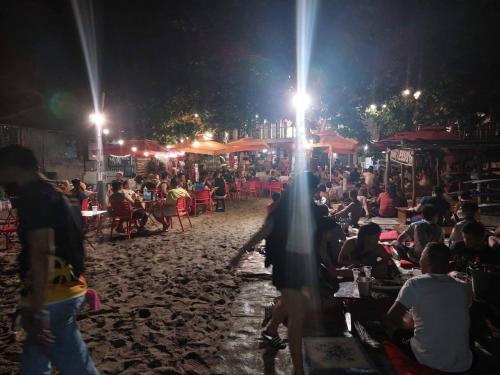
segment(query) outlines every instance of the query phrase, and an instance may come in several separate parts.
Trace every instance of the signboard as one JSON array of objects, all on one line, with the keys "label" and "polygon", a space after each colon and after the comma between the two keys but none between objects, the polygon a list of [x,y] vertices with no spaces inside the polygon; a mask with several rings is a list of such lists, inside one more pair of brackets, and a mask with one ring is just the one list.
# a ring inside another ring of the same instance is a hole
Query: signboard
[{"label": "signboard", "polygon": [[401,149],[394,149],[390,151],[390,160],[404,165],[412,166],[413,164],[414,156],[414,152],[413,150]]}]

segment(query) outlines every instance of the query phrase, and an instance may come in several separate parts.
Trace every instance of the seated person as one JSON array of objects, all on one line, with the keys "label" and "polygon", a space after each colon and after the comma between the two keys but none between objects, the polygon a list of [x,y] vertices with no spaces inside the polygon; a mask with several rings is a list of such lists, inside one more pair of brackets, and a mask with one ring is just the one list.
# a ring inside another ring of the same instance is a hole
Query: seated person
[{"label": "seated person", "polygon": [[496,249],[500,249],[500,227],[499,227],[495,230],[494,234],[488,237],[488,244],[490,248]]},{"label": "seated person", "polygon": [[440,371],[449,372],[460,372],[467,371],[472,365],[472,355],[469,345],[469,328],[470,324],[469,309],[472,301],[469,287],[448,276],[450,255],[450,251],[444,244],[436,243],[430,243],[425,247],[420,260],[420,265],[423,274],[412,278],[407,281],[400,291],[396,301],[387,313],[387,320],[391,327],[412,330],[414,335],[409,342],[399,343],[405,353],[414,358],[421,364]]},{"label": "seated person", "polygon": [[452,253],[452,257],[455,262],[455,267],[458,271],[465,272],[470,264],[474,262],[478,262],[481,264],[489,264],[500,265],[500,250],[497,248],[491,248],[487,245],[485,237],[486,235],[486,231],[483,225],[476,221],[466,223],[462,230],[463,240],[454,244],[451,249]]},{"label": "seated person", "polygon": [[73,179],[71,182],[73,186],[71,190],[69,195],[69,199],[72,200],[78,201],[80,206],[81,206],[84,199],[88,198],[89,194],[86,190],[86,185],[78,179]]},{"label": "seated person", "polygon": [[273,192],[271,195],[272,201],[268,206],[267,204],[267,213],[270,214],[275,208],[278,204],[279,201],[281,197],[281,194],[277,192]]},{"label": "seated person", "polygon": [[362,213],[363,208],[361,204],[357,198],[357,190],[350,190],[349,193],[350,203],[346,207],[339,211],[332,213],[336,219],[343,217],[349,217],[349,224],[357,229],[359,227],[358,222],[361,216],[361,211]]},{"label": "seated person", "polygon": [[[143,230],[148,218],[147,214],[143,208],[134,208],[135,201],[124,193],[122,189],[123,186],[121,181],[112,181],[111,187],[112,193],[109,198],[109,202],[112,207],[125,201],[129,202],[132,210],[132,219],[138,220],[139,224],[139,230]],[[124,233],[123,222],[120,221],[117,228],[117,232]]]},{"label": "seated person", "polygon": [[[444,239],[444,231],[437,223],[439,216],[438,212],[435,206],[431,205],[425,205],[422,210],[423,220],[413,223],[404,231],[400,234],[397,240],[399,245],[396,248],[399,254],[403,257],[407,257],[414,262],[418,262],[425,246],[431,242],[436,242],[443,243]],[[403,246],[406,241],[414,241],[414,245],[413,248]]]},{"label": "seated person", "polygon": [[324,204],[328,206],[329,208],[330,204],[330,198],[325,184],[321,184],[318,186],[318,190],[320,201],[321,199],[321,204]]},{"label": "seated person", "polygon": [[397,212],[396,207],[400,206],[396,186],[392,183],[385,192],[380,193],[377,199],[377,202],[379,205],[378,213],[377,211],[378,216],[386,218],[393,217],[397,217]]},{"label": "seated person", "polygon": [[379,242],[381,227],[374,223],[370,223],[360,227],[357,238],[351,238],[346,241],[342,247],[341,251],[338,258],[338,263],[340,266],[363,265],[372,267],[372,276],[379,278],[387,278],[389,275],[389,268],[392,262],[383,247]]},{"label": "seated person", "polygon": [[462,232],[465,225],[470,222],[476,222],[476,215],[479,210],[476,202],[470,201],[465,201],[461,207],[461,211],[463,219],[456,224],[455,225],[450,235],[450,246],[452,246],[458,242],[463,241],[463,237]]},{"label": "seated person", "polygon": [[[122,191],[130,200],[135,201],[136,199],[136,194],[130,187],[130,180],[122,180]],[[119,182],[121,181],[117,180],[115,181],[119,181]]]},{"label": "seated person", "polygon": [[171,181],[171,189],[167,193],[165,205],[165,216],[172,216],[176,214],[176,205],[178,199],[184,197],[190,199],[190,195],[186,190],[179,186],[179,182],[175,176]]},{"label": "seated person", "polygon": [[170,177],[168,173],[166,172],[162,172],[161,177],[161,179],[159,184],[157,187],[160,197],[166,197],[168,190],[168,189],[170,182]]},{"label": "seated person", "polygon": [[423,206],[430,204],[435,206],[438,211],[438,225],[450,225],[451,221],[450,216],[451,216],[450,209],[450,205],[448,201],[443,196],[444,192],[443,188],[439,186],[434,186],[432,196],[423,197],[420,203],[415,207],[411,209],[416,212],[420,212]]},{"label": "seated person", "polygon": [[221,172],[217,172],[214,181],[214,197],[216,204],[216,211],[224,212],[225,210],[225,200],[226,196],[225,181],[223,177]]},{"label": "seated person", "polygon": [[142,185],[143,189],[145,187],[149,190],[151,190],[156,189],[156,188],[158,184],[155,178],[156,176],[153,174],[148,174],[147,178],[146,179],[143,183]]},{"label": "seated person", "polygon": [[320,236],[317,240],[315,247],[319,260],[333,276],[335,270],[338,265],[337,261],[341,252],[342,244],[346,239],[345,234],[340,225],[336,223],[334,219],[330,217],[322,217],[318,222],[318,231]]}]

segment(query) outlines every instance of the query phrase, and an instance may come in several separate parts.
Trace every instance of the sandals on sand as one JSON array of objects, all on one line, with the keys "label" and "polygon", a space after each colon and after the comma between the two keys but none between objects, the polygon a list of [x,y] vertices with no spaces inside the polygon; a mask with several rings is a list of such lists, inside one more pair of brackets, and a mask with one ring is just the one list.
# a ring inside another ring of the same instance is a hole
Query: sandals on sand
[{"label": "sandals on sand", "polygon": [[264,330],[261,334],[264,340],[268,342],[273,348],[278,350],[287,348],[286,347],[286,343],[281,339],[279,335],[273,336],[272,336],[265,331]]}]

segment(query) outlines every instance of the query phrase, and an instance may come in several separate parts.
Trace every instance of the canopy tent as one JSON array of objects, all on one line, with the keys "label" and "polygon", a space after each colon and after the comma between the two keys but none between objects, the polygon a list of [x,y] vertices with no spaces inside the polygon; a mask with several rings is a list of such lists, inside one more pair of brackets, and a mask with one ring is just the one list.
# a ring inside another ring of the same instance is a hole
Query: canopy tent
[{"label": "canopy tent", "polygon": [[[124,140],[122,145],[118,144],[107,144],[103,145],[103,155],[123,156],[132,155],[143,156],[152,156],[156,153],[161,153],[170,151],[166,147],[161,145],[159,142],[151,140]],[[90,151],[91,155],[95,155],[97,150],[93,149]],[[143,153],[147,153],[146,155]]]},{"label": "canopy tent", "polygon": [[338,132],[332,130],[328,130],[322,132],[312,133],[320,137],[319,143],[313,143],[311,146],[315,148],[329,148],[333,152],[342,153],[346,152],[349,153],[353,153],[357,152],[359,145],[358,141],[354,139],[341,136]]},{"label": "canopy tent", "polygon": [[228,143],[226,147],[227,152],[255,151],[270,150],[269,144],[263,140],[247,137]]},{"label": "canopy tent", "polygon": [[383,139],[376,143],[385,147],[386,145],[391,144],[403,142],[412,142],[410,143],[419,142],[430,143],[435,142],[460,141],[460,138],[458,134],[446,131],[446,129],[440,126],[439,127],[428,127],[420,130],[403,132],[397,133],[389,137]]},{"label": "canopy tent", "polygon": [[212,156],[221,154],[226,153],[226,145],[212,140],[202,140],[204,139],[192,141],[190,140],[168,147],[168,151],[175,152],[183,152],[197,154],[208,155],[212,155]]}]

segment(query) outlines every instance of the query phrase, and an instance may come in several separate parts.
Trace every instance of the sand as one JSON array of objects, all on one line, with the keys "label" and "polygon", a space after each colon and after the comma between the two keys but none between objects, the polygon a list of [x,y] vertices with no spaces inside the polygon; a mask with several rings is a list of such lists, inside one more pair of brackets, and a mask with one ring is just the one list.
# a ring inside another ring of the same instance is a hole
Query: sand
[{"label": "sand", "polygon": [[[211,368],[215,365],[229,325],[231,303],[239,292],[240,279],[235,272],[228,271],[227,266],[232,255],[262,224],[268,199],[252,199],[247,201],[229,203],[225,213],[202,214],[199,218],[192,218],[193,226],[182,233],[177,221],[169,232],[134,238],[130,241],[119,239],[109,242],[109,229],[105,229],[105,242],[101,244],[94,243],[96,250],[87,247],[87,272],[90,286],[99,292],[103,306],[99,312],[82,311],[78,318],[78,324],[98,369],[103,374],[211,374]],[[18,281],[15,270],[15,257],[18,251],[16,247],[0,253],[0,354],[0,374],[16,374],[21,346],[21,333],[13,334],[10,328],[11,318],[17,298],[16,290]]]}]

